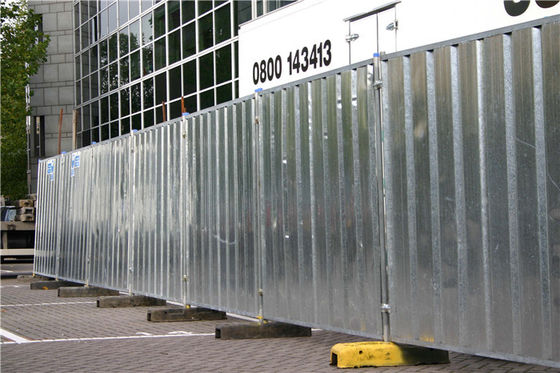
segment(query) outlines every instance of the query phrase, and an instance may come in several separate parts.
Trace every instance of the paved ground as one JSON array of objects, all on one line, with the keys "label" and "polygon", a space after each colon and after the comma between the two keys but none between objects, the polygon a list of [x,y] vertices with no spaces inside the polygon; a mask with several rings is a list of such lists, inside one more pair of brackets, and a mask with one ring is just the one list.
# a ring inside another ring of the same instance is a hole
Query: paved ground
[{"label": "paved ground", "polygon": [[[114,309],[96,309],[95,298],[58,298],[56,290],[29,290],[30,279],[2,279],[1,286],[1,367],[1,372],[165,372],[170,371],[193,372],[335,372],[340,370],[329,365],[329,350],[335,343],[365,340],[348,335],[323,331],[314,331],[312,337],[257,340],[226,340],[214,339],[215,324],[226,322],[231,323],[244,321],[230,317],[227,321],[198,322],[152,323],[146,321],[147,307]],[[451,364],[393,368],[362,368],[360,372],[448,372],[537,373],[558,371],[551,368],[514,363],[498,360],[451,353]]]}]

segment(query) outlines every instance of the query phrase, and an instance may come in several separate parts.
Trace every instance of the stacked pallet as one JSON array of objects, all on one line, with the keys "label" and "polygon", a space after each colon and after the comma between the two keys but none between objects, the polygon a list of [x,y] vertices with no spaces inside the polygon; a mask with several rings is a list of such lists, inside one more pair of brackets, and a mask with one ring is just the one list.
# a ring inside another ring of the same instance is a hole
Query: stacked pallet
[{"label": "stacked pallet", "polygon": [[36,208],[35,210],[36,195],[30,195],[28,199],[22,199],[11,202],[16,207],[17,211],[15,218],[16,221],[29,222],[35,222],[35,214]]}]

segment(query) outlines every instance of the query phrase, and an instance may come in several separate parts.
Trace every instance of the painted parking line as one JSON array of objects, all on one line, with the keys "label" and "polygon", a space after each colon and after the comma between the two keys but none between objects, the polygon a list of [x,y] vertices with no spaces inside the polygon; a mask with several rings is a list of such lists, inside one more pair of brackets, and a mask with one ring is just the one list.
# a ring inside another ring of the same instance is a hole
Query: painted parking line
[{"label": "painted parking line", "polygon": [[182,331],[180,332],[170,332],[169,334],[161,335],[144,335],[149,333],[141,334],[143,335],[125,336],[103,337],[77,338],[54,339],[34,340],[29,340],[4,330],[0,329],[3,333],[7,333],[6,335],[2,334],[2,336],[11,340],[14,342],[1,342],[0,345],[11,344],[19,344],[42,343],[65,342],[75,342],[96,341],[119,340],[149,339],[152,338],[173,338],[190,337],[215,336],[215,333],[194,333]]},{"label": "painted parking line", "polygon": [[22,288],[27,287],[28,289],[29,285],[2,285],[1,284],[0,289],[9,288]]},{"label": "painted parking line", "polygon": [[96,304],[96,301],[79,301],[77,302],[62,302],[44,303],[24,304],[3,305],[0,305],[0,308],[9,307],[20,307],[41,306],[46,306],[63,305],[84,304]]}]

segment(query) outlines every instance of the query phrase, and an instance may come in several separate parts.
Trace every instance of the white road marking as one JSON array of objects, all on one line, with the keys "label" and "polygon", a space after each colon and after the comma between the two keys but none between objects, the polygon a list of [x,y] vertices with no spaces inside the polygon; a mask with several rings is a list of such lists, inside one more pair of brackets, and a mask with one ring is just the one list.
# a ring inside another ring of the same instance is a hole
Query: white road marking
[{"label": "white road marking", "polygon": [[10,270],[1,270],[1,272],[12,273],[14,272]]},{"label": "white road marking", "polygon": [[96,301],[84,301],[80,302],[64,302],[46,303],[26,304],[22,304],[4,305],[0,305],[0,308],[5,307],[22,307],[37,306],[41,306],[62,305],[83,304],[96,304]]},{"label": "white road marking", "polygon": [[107,337],[76,338],[56,339],[32,340],[28,340],[17,336],[15,336],[19,338],[19,342],[12,338],[5,336],[8,338],[14,340],[14,342],[1,342],[2,345],[8,344],[39,343],[66,342],[76,342],[93,341],[116,340],[146,339],[149,338],[170,338],[187,337],[210,336],[215,336],[215,333],[195,333],[185,332],[180,334],[152,335],[121,336]]},{"label": "white road marking", "polygon": [[13,341],[15,341],[11,343],[21,344],[22,343],[28,343],[31,341],[30,340],[10,332],[1,328],[0,329],[0,336],[4,337]]},{"label": "white road marking", "polygon": [[25,286],[27,285],[2,285],[1,287],[0,285],[0,289],[5,288],[18,288],[29,287],[29,285]]}]

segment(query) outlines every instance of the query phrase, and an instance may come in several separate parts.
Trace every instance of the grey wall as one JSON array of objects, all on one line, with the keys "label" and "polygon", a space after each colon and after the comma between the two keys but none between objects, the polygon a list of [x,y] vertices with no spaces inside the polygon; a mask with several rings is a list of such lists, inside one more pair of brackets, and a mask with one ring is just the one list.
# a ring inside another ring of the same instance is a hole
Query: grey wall
[{"label": "grey wall", "polygon": [[[50,36],[50,42],[47,51],[47,60],[39,69],[36,75],[32,76],[30,80],[30,86],[32,93],[31,100],[32,116],[45,116],[45,157],[56,155],[58,144],[58,121],[60,109],[64,109],[61,147],[62,151],[72,150],[72,112],[74,104],[73,84],[74,80],[72,25],[72,1],[45,1],[31,0],[28,5],[38,14],[42,14],[43,20],[43,31]],[[37,178],[37,159],[32,151],[31,166],[31,193],[36,192]]]}]

